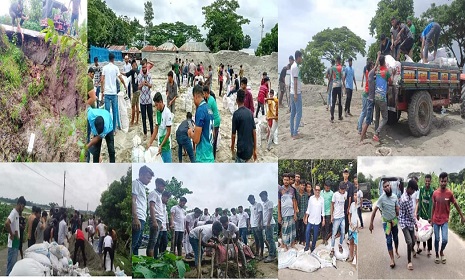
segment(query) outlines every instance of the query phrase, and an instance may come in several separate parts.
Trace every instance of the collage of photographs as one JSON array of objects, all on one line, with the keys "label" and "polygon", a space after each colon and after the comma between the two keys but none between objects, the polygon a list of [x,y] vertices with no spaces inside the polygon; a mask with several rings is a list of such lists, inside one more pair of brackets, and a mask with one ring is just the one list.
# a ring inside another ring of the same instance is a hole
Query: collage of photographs
[{"label": "collage of photographs", "polygon": [[198,278],[269,279],[465,279],[465,263],[460,254],[465,251],[465,147],[461,139],[465,138],[465,0],[300,0],[296,1],[196,0],[1,0],[0,21],[0,277],[76,277],[168,279]]}]

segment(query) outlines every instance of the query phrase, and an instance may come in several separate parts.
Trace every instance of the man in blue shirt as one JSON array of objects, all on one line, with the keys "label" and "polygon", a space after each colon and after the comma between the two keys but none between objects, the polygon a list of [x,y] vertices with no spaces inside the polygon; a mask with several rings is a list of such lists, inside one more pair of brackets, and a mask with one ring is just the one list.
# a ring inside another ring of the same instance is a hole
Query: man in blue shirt
[{"label": "man in blue shirt", "polygon": [[110,113],[106,110],[102,109],[93,109],[88,107],[87,111],[87,115],[88,121],[90,125],[91,131],[94,136],[86,146],[86,147],[93,156],[93,162],[98,164],[100,157],[100,153],[101,149],[102,139],[105,138],[107,144],[110,162],[110,163],[114,163],[115,161],[114,136],[113,131],[113,124]]},{"label": "man in blue shirt", "polygon": [[438,42],[441,29],[440,25],[439,24],[435,22],[430,22],[426,27],[421,34],[420,39],[422,44],[421,48],[421,52],[420,54],[424,64],[428,62],[428,50],[431,45],[432,44],[434,48],[433,61],[436,57],[436,55],[438,46]]},{"label": "man in blue shirt", "polygon": [[345,117],[353,115],[350,112],[350,108],[353,90],[353,85],[355,84],[356,91],[357,91],[357,87],[353,68],[352,69],[352,64],[353,58],[348,58],[349,66],[345,68],[344,80],[346,91],[346,99],[344,111],[345,113]]},{"label": "man in blue shirt", "polygon": [[193,141],[196,146],[195,151],[196,162],[214,162],[213,145],[213,130],[214,124],[213,113],[204,99],[202,86],[196,85],[193,90],[194,103],[196,107],[195,120],[195,128],[189,128],[188,135]]}]

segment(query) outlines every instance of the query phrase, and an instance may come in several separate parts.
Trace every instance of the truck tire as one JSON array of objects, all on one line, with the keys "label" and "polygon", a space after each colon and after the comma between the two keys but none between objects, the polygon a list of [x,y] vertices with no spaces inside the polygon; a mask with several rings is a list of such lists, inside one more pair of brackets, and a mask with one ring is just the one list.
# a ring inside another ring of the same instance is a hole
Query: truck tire
[{"label": "truck tire", "polygon": [[408,107],[408,122],[411,133],[416,137],[425,136],[430,132],[432,124],[433,113],[433,109],[432,100],[430,94],[426,91],[418,91],[413,94],[411,101]]},{"label": "truck tire", "polygon": [[401,115],[401,111],[393,112],[388,110],[388,125],[393,125],[397,124],[399,120]]}]

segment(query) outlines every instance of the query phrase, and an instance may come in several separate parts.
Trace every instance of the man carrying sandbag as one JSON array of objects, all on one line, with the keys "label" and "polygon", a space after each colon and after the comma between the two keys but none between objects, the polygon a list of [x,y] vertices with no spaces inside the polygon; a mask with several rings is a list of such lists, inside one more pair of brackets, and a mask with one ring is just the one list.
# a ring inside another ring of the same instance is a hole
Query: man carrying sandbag
[{"label": "man carrying sandbag", "polygon": [[[416,204],[415,215],[417,219],[421,218],[431,223],[432,205],[432,196],[434,191],[431,187],[431,174],[427,174],[425,177],[425,186],[420,187],[418,203]],[[426,241],[428,242],[423,242],[423,249],[424,251],[427,243],[428,250],[427,254],[428,258],[431,254],[432,246],[432,236]],[[418,248],[416,253],[423,251]],[[419,241],[417,241],[418,246],[419,248]]]}]

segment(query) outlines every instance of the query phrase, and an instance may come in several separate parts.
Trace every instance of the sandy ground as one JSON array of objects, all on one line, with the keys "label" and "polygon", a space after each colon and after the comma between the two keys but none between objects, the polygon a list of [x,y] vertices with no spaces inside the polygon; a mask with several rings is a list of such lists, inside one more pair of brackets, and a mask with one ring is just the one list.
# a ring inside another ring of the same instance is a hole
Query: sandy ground
[{"label": "sandy ground", "polygon": [[[368,128],[367,137],[360,145],[360,139],[357,129],[357,124],[361,109],[361,89],[354,91],[351,106],[352,117],[346,117],[341,121],[337,120],[337,104],[335,110],[335,122],[330,124],[330,112],[326,110],[321,94],[326,102],[327,97],[325,93],[326,87],[314,85],[303,85],[303,114],[302,119],[304,126],[299,128],[299,132],[303,137],[294,141],[290,136],[290,113],[287,113],[287,108],[281,109],[281,120],[279,124],[279,134],[280,148],[278,153],[279,159],[327,158],[331,159],[352,158],[359,156],[393,155],[398,156],[415,156],[427,154],[434,156],[448,156],[465,154],[465,147],[462,140],[465,135],[465,122],[460,116],[460,108],[458,104],[450,106],[444,115],[434,113],[432,129],[428,136],[421,137],[413,137],[408,127],[407,114],[403,112],[398,124],[390,126],[386,125],[380,135],[381,141],[377,142],[372,140],[374,133],[374,124]],[[345,104],[345,95],[342,99],[343,105]]]}]

